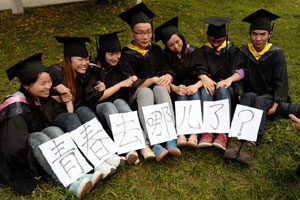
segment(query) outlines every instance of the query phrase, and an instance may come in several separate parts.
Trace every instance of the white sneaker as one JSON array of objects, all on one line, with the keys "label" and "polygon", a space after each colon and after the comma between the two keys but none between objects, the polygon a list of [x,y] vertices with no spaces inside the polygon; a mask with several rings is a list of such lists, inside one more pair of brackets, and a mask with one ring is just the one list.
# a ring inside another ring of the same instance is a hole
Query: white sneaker
[{"label": "white sneaker", "polygon": [[98,166],[93,169],[96,171],[100,171],[103,175],[103,179],[112,174],[116,171],[116,167],[115,167],[111,165],[106,162],[104,162]]},{"label": "white sneaker", "polygon": [[128,164],[132,164],[136,162],[138,158],[138,155],[136,151],[131,151],[127,153],[126,156],[126,157]]},{"label": "white sneaker", "polygon": [[143,155],[144,159],[147,160],[151,160],[155,158],[155,154],[154,153],[149,147],[146,147],[140,150],[142,155]]},{"label": "white sneaker", "polygon": [[122,157],[115,154],[114,154],[106,160],[104,161],[111,165],[115,167],[116,168],[121,165],[125,163],[126,159],[125,157]]}]

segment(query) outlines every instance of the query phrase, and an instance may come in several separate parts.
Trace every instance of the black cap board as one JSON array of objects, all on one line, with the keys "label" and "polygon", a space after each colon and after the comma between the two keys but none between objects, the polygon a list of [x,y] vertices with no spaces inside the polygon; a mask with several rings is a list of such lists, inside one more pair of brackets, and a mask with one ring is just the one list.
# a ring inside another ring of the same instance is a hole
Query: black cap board
[{"label": "black cap board", "polygon": [[97,34],[96,36],[100,37],[99,38],[99,46],[97,46],[97,49],[102,52],[119,52],[121,51],[121,47],[118,36],[116,35],[122,32],[124,32],[124,30],[120,31],[119,31],[107,34]]},{"label": "black cap board", "polygon": [[211,17],[200,19],[200,21],[204,22],[208,24],[209,24],[207,32],[207,35],[212,36],[216,38],[218,38],[226,36],[226,23],[227,23],[233,20],[235,18],[230,18],[214,16],[212,17]]},{"label": "black cap board", "polygon": [[142,2],[118,15],[120,16],[119,17],[132,27],[138,23],[150,23],[151,25],[151,21],[150,20],[156,15]]},{"label": "black cap board", "polygon": [[7,75],[9,80],[11,80],[15,77],[19,78],[21,81],[25,80],[30,77],[36,74],[43,72],[47,72],[47,68],[41,63],[42,53],[38,53],[25,59],[26,60],[21,61],[13,66],[6,70]]},{"label": "black cap board", "polygon": [[170,20],[166,22],[157,28],[155,30],[155,42],[157,42],[161,40],[165,43],[170,39],[172,35],[177,33],[179,32],[178,27],[178,17],[175,17]]},{"label": "black cap board", "polygon": [[85,42],[90,42],[90,39],[86,37],[65,37],[55,36],[56,40],[60,43],[63,43],[64,45],[64,57],[69,57],[76,56],[86,58],[89,56],[86,47]]},{"label": "black cap board", "polygon": [[251,24],[250,29],[251,30],[264,30],[271,31],[271,21],[276,19],[280,17],[264,9],[261,9],[257,11],[244,18],[242,21],[246,22]]}]

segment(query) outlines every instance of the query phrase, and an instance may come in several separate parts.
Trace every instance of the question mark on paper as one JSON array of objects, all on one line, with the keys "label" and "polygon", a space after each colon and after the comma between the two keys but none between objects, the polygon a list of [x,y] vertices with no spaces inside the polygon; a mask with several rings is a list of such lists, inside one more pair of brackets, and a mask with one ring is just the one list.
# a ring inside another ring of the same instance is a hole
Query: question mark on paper
[{"label": "question mark on paper", "polygon": [[[254,112],[252,110],[246,109],[244,110],[243,110],[238,113],[238,117],[240,118],[240,114],[242,113],[246,113],[244,115],[246,116],[246,120],[241,122],[241,126],[239,131],[238,136],[241,136],[242,134],[241,132],[243,128],[244,124],[245,124],[251,121],[254,117]],[[246,114],[248,113],[252,115],[250,115]],[[248,116],[250,116],[249,119],[248,118],[247,120]]]}]

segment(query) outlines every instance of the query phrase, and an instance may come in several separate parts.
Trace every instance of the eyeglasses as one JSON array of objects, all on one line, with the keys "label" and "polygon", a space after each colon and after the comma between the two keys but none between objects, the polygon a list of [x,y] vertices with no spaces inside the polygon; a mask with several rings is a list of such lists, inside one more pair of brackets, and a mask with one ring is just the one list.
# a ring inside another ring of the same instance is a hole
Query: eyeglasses
[{"label": "eyeglasses", "polygon": [[137,32],[132,29],[133,32],[140,37],[145,36],[145,35],[148,36],[152,35],[152,30],[148,30],[147,32],[139,31],[137,31]]}]

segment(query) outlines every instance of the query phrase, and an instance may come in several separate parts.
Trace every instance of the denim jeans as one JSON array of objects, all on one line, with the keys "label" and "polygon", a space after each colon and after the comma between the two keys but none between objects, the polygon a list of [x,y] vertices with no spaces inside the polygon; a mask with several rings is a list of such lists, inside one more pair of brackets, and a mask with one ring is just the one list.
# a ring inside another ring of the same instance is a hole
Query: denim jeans
[{"label": "denim jeans", "polygon": [[195,94],[191,95],[184,95],[186,96],[177,95],[177,101],[182,101],[197,100],[201,100],[200,94],[198,90]]},{"label": "denim jeans", "polygon": [[42,152],[39,147],[40,145],[64,134],[64,133],[60,128],[53,126],[51,126],[44,129],[40,132],[35,132],[30,134],[29,137],[28,142],[29,146],[31,146],[34,155],[36,159],[42,168],[49,174],[54,181],[60,184],[61,184],[59,180],[48,163]]},{"label": "denim jeans", "polygon": [[74,130],[83,124],[87,122],[96,117],[92,110],[85,106],[83,106],[76,109],[75,113],[65,113],[61,114],[54,119],[53,123],[54,125],[59,127],[65,132],[70,132]]},{"label": "denim jeans", "polygon": [[138,110],[138,114],[144,131],[144,138],[148,139],[145,120],[142,109],[142,107],[156,104],[167,103],[169,104],[171,115],[171,117],[175,125],[174,117],[174,113],[171,98],[166,87],[162,86],[155,86],[152,91],[150,88],[146,87],[138,88],[130,100],[131,105],[135,101],[137,101]]},{"label": "denim jeans", "polygon": [[220,100],[228,99],[229,101],[229,110],[231,114],[231,98],[232,100],[234,93],[233,95],[233,90],[231,86],[227,88],[224,86],[217,89],[216,88],[213,95],[212,95],[209,93],[207,94],[204,87],[201,87],[200,92],[202,103],[202,112],[203,110],[203,101],[207,101]]}]

